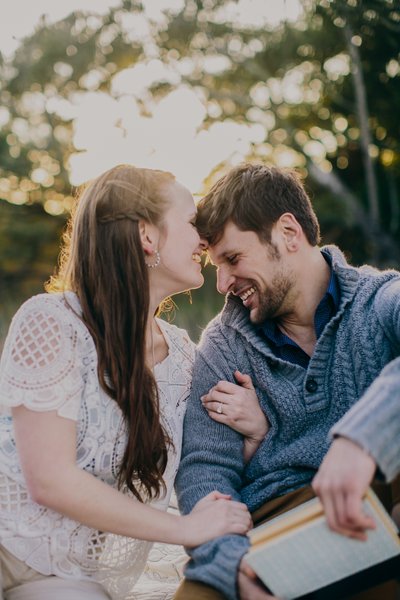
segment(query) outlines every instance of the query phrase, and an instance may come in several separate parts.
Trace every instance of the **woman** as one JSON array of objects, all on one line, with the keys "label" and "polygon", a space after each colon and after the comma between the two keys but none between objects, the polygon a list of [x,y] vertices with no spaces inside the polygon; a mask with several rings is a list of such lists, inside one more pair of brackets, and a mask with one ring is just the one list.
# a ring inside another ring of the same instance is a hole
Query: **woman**
[{"label": "woman", "polygon": [[229,532],[244,534],[251,524],[246,507],[216,492],[201,501],[189,516],[181,517],[166,512],[180,455],[182,423],[190,382],[194,348],[184,331],[153,317],[165,297],[201,285],[200,242],[195,226],[196,211],[191,194],[168,173],[125,166],[113,168],[91,183],[79,200],[66,237],[58,276],[48,285],[48,292],[28,300],[14,317],[3,351],[0,367],[0,403],[13,416],[1,419],[0,466],[0,559],[5,600],[87,599],[124,598],[142,572],[152,541],[157,541],[193,546]]}]

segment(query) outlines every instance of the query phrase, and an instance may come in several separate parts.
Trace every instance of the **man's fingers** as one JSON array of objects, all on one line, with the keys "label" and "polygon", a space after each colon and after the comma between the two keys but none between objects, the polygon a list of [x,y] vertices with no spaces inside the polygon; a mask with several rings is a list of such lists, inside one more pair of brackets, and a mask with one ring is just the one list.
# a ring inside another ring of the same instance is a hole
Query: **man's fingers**
[{"label": "man's fingers", "polygon": [[323,494],[320,495],[324,507],[325,515],[329,528],[337,532],[339,528],[339,523],[338,523],[336,511],[334,503],[331,497],[328,494],[325,498]]},{"label": "man's fingers", "polygon": [[365,514],[363,508],[362,499],[359,494],[355,493],[346,495],[344,512],[345,516],[341,522],[342,526],[355,530],[359,530],[363,531],[369,529],[373,529],[377,526],[371,516]]},{"label": "man's fingers", "polygon": [[345,501],[344,494],[338,492],[333,498],[331,498],[332,509],[334,513],[334,517],[337,532],[341,528],[343,528],[346,520],[345,515]]},{"label": "man's fingers", "polygon": [[346,496],[342,491],[336,490],[335,494],[325,493],[320,490],[319,495],[323,503],[327,522],[329,527],[334,531],[348,537],[364,541],[366,538],[365,530],[375,527],[372,519],[363,514],[361,501],[357,503],[357,495],[352,499]]},{"label": "man's fingers", "polygon": [[266,591],[265,588],[256,581],[246,576],[243,572],[239,572],[238,577],[239,593],[241,600],[278,600]]},{"label": "man's fingers", "polygon": [[246,575],[248,577],[252,579],[256,579],[257,577],[256,573],[255,572],[245,560],[242,560],[240,564],[239,571]]}]

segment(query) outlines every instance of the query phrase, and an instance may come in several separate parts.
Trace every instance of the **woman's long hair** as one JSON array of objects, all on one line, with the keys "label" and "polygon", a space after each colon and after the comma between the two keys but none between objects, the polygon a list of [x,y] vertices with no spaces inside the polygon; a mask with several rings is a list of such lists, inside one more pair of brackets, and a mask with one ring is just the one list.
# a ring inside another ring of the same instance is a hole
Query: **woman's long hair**
[{"label": "woman's long hair", "polygon": [[175,178],[169,173],[121,165],[110,170],[92,182],[83,192],[75,207],[64,237],[58,273],[48,282],[47,291],[72,290],[77,294],[82,308],[83,319],[94,340],[98,356],[98,375],[101,386],[119,405],[126,421],[128,441],[118,475],[119,486],[126,484],[138,500],[142,500],[141,491],[151,498],[159,496],[165,485],[162,477],[167,463],[167,449],[170,441],[160,422],[159,400],[156,383],[152,373],[145,363],[146,340],[145,335],[150,303],[148,268],[141,242],[138,221],[142,220],[160,226],[168,203],[162,189]]}]

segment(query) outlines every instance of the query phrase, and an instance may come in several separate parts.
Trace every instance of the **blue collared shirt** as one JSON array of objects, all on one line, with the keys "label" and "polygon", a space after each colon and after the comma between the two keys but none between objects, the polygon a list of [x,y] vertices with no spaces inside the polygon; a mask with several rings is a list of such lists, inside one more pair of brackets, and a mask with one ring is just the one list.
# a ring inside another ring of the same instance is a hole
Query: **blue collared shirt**
[{"label": "blue collared shirt", "polygon": [[[300,348],[296,342],[282,332],[274,320],[266,320],[260,328],[260,329],[270,343],[271,349],[277,357],[297,365],[307,368],[310,360],[309,355]],[[336,314],[340,301],[340,290],[336,276],[331,266],[331,260],[329,255],[325,252],[321,252],[330,267],[331,273],[327,290],[316,310],[314,317],[314,323],[317,340],[319,338],[323,330],[332,317]]]}]

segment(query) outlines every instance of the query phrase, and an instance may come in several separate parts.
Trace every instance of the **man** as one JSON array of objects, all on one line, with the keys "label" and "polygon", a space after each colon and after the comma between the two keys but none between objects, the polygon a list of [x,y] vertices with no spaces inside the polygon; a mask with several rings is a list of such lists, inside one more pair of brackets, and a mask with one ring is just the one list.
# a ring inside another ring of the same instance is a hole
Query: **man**
[{"label": "man", "polygon": [[[178,499],[183,512],[188,512],[198,499],[215,489],[247,503],[256,524],[313,497],[311,482],[327,451],[329,430],[370,389],[381,401],[381,424],[386,428],[377,461],[383,473],[390,476],[395,459],[390,440],[398,439],[398,391],[394,395],[388,383],[399,368],[400,332],[400,274],[394,271],[380,272],[370,267],[352,268],[337,247],[319,248],[319,226],[308,196],[295,174],[259,165],[246,164],[237,167],[216,183],[198,207],[198,227],[217,272],[217,288],[228,297],[223,311],[211,322],[202,336],[194,368],[191,398],[186,415],[182,461],[177,480]],[[226,536],[193,549],[186,573],[186,580],[175,597],[180,600],[221,599],[262,600],[272,597],[254,578],[243,557],[249,547],[247,537]],[[251,378],[269,425],[268,432],[249,462],[245,463],[243,452],[243,436],[223,424],[224,407],[223,396],[214,386],[221,380],[237,383],[234,374],[238,369]],[[215,411],[216,419],[208,418],[209,411]],[[208,413],[201,401],[206,396]],[[380,463],[381,455],[391,458]],[[362,537],[362,530],[357,530],[355,536]]]}]

